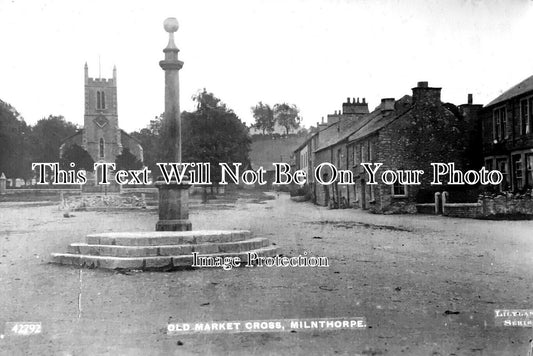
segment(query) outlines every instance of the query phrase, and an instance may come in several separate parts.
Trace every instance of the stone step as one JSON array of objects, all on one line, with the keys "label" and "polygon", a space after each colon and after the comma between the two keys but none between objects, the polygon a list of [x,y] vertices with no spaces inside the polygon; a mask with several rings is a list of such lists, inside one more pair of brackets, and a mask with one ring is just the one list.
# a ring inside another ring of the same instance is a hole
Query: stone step
[{"label": "stone step", "polygon": [[169,245],[147,246],[100,245],[81,243],[73,243],[68,246],[67,252],[71,254],[76,254],[100,256],[131,257],[168,256],[191,255],[194,251],[203,254],[237,252],[241,252],[261,248],[270,245],[269,239],[258,237],[240,241],[220,243],[216,242],[200,244]]},{"label": "stone step", "polygon": [[[133,257],[123,257],[99,256],[64,253],[52,253],[52,262],[60,264],[91,268],[138,270],[166,270],[176,268],[190,268],[193,260],[193,255],[169,256]],[[278,255],[278,248],[272,245],[244,252],[217,253],[213,254],[202,254],[199,256],[214,257],[240,257],[243,266],[248,260],[248,253],[254,253],[261,257],[272,257]]]},{"label": "stone step", "polygon": [[109,245],[132,246],[162,246],[173,245],[198,244],[214,242],[218,243],[233,242],[245,240],[251,237],[250,231],[244,230],[229,230],[225,231],[210,230],[198,231],[159,231],[137,232],[119,232],[105,233],[86,235],[86,241],[88,245]]}]

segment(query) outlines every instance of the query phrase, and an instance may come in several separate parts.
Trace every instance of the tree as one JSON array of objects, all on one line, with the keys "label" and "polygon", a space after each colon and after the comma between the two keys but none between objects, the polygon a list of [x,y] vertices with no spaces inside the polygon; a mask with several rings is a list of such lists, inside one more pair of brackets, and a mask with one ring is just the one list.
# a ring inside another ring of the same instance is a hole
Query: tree
[{"label": "tree", "polygon": [[191,113],[184,112],[182,116],[182,149],[184,162],[207,162],[211,163],[212,173],[211,178],[213,182],[218,182],[220,178],[220,170],[219,163],[241,163],[245,166],[249,164],[248,154],[251,142],[246,125],[240,120],[234,112],[230,109],[218,98],[204,89],[192,98],[197,104],[197,110]]},{"label": "tree", "polygon": [[123,148],[122,153],[116,157],[116,168],[119,170],[137,170],[142,168],[143,166],[142,162],[138,160],[136,156],[132,154],[128,148]]},{"label": "tree", "polygon": [[17,177],[28,178],[31,174],[31,157],[28,148],[28,138],[31,128],[25,122],[21,115],[11,105],[0,100],[0,174],[5,173],[7,177]]},{"label": "tree", "polygon": [[[182,122],[182,162],[205,162],[211,164],[212,172],[211,178],[213,182],[219,181],[220,175],[219,163],[241,163],[245,166],[249,164],[248,155],[251,143],[246,125],[238,118],[236,114],[216,97],[205,89],[192,97],[198,106],[194,112],[183,112],[181,116]],[[159,168],[154,164],[160,162],[174,162],[171,137],[174,124],[160,115],[153,119],[147,127],[131,134],[142,143],[144,155],[144,162],[152,172],[159,172]]]},{"label": "tree", "polygon": [[155,163],[162,162],[166,162],[164,151],[168,150],[169,141],[164,141],[170,139],[164,133],[165,129],[163,127],[163,115],[159,115],[152,119],[146,128],[131,133],[131,136],[139,140],[143,149],[144,164],[153,172],[157,172],[158,168]]},{"label": "tree", "polygon": [[282,125],[286,130],[286,134],[288,135],[291,129],[297,129],[300,125],[301,119],[299,116],[299,109],[294,104],[290,105],[286,103],[276,104],[274,107],[274,117],[278,124]]},{"label": "tree", "polygon": [[57,116],[49,115],[48,118],[44,118],[38,121],[32,128],[30,142],[33,162],[58,162],[60,154],[59,150],[63,140],[68,137],[74,135],[77,131],[77,126],[74,124],[65,120],[64,116]]},{"label": "tree", "polygon": [[60,160],[60,168],[65,170],[74,169],[70,165],[71,162],[75,164],[75,169],[82,169],[88,171],[92,171],[94,167],[94,162],[92,158],[89,153],[80,146],[76,144],[73,144],[66,147],[63,152],[63,155]]},{"label": "tree", "polygon": [[272,109],[268,104],[264,104],[260,101],[257,105],[251,108],[255,122],[254,127],[263,131],[263,136],[267,131],[270,135],[274,131],[275,121],[274,117],[274,113]]}]

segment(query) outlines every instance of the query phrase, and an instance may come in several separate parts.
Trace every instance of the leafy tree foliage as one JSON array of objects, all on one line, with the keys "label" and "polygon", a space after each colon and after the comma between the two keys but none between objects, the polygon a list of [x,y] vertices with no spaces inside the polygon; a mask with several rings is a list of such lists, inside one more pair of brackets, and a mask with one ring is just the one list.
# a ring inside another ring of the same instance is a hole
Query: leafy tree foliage
[{"label": "leafy tree foliage", "polygon": [[246,125],[240,120],[234,112],[230,109],[218,98],[204,89],[193,98],[197,105],[197,110],[191,113],[184,112],[182,116],[183,139],[182,144],[184,162],[211,162],[212,174],[212,181],[217,182],[220,178],[219,163],[241,163],[246,167],[249,163],[248,156],[251,142]]},{"label": "leafy tree foliage", "polygon": [[74,169],[82,169],[88,171],[92,171],[94,167],[94,162],[92,158],[89,153],[80,146],[76,144],[68,145],[64,150],[63,155],[60,160],[60,168],[67,170],[71,169],[70,164],[71,162],[75,163]]},{"label": "leafy tree foliage", "polygon": [[159,172],[156,163],[161,162],[166,162],[164,159],[164,151],[166,151],[168,142],[164,142],[163,135],[163,116],[160,115],[151,120],[147,127],[135,132],[131,133],[131,136],[139,140],[143,149],[144,164],[153,172]]},{"label": "leafy tree foliage", "polygon": [[288,135],[291,129],[295,129],[299,128],[301,120],[299,113],[299,109],[293,103],[292,105],[285,103],[280,104],[276,104],[274,107],[274,117],[277,122],[286,129],[286,134]]},{"label": "leafy tree foliage", "polygon": [[127,148],[123,148],[122,153],[116,157],[116,168],[120,170],[134,170],[140,169],[143,167],[143,163],[137,159],[137,157],[131,153],[131,151]]},{"label": "leafy tree foliage", "polygon": [[28,135],[31,129],[24,121],[21,115],[10,105],[0,100],[0,176],[2,172],[8,177],[19,177],[28,178],[31,174],[31,158],[27,148],[28,139]]},{"label": "leafy tree foliage", "polygon": [[48,118],[44,118],[38,121],[33,127],[31,133],[31,140],[32,158],[34,162],[57,162],[59,158],[59,149],[64,139],[75,134],[77,131],[77,126],[70,122],[66,121],[63,116],[54,116],[50,115]]},{"label": "leafy tree foliage", "polygon": [[[216,182],[220,179],[219,163],[224,162],[229,164],[239,162],[245,166],[249,164],[248,155],[251,143],[246,126],[237,116],[237,115],[216,97],[204,89],[192,98],[198,106],[194,112],[182,112],[182,162],[210,162],[212,167],[212,181]],[[144,162],[155,175],[159,175],[159,169],[155,164],[159,162],[174,162],[172,146],[171,132],[174,128],[173,123],[165,120],[162,115],[152,120],[146,128],[130,134],[141,142],[144,150]]]},{"label": "leafy tree foliage", "polygon": [[257,105],[251,108],[255,122],[254,127],[258,129],[263,131],[263,134],[267,133],[270,134],[274,131],[275,122],[273,109],[267,104],[264,104],[260,101]]}]

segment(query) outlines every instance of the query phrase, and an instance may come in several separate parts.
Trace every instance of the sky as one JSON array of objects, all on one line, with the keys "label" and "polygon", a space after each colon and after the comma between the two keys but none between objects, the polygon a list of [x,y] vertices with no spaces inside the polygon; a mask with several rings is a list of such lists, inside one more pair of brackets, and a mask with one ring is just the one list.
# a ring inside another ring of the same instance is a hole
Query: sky
[{"label": "sky", "polygon": [[175,37],[184,66],[180,72],[181,109],[194,111],[192,96],[204,88],[216,95],[246,123],[253,123],[251,107],[260,101],[271,105],[284,102],[298,105],[306,128],[339,109],[347,97],[366,98],[371,111],[386,97],[400,98],[420,81],[428,81],[430,86],[442,87],[442,101],[465,104],[468,92],[473,94],[475,103],[486,104],[507,89],[533,74],[533,0],[263,0],[127,1],[93,0],[89,1],[55,0],[38,1],[0,0],[0,99],[13,105],[30,125],[49,115],[62,115],[70,121],[83,126],[84,94],[84,63],[88,63],[90,77],[111,77],[113,65],[117,65],[119,125],[129,132],[145,127],[151,119],[164,111],[164,74],[159,64],[169,37],[162,27],[166,17],[176,17],[181,25]]}]

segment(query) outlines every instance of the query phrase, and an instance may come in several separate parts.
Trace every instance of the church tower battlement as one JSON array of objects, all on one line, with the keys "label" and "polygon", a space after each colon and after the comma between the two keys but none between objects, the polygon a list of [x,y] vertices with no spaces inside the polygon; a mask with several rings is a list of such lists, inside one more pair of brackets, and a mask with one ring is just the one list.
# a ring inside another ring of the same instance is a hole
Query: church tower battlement
[{"label": "church tower battlement", "polygon": [[117,91],[117,82],[116,67],[113,68],[113,78],[93,78],[89,77],[87,62],[85,65],[84,70],[85,76],[85,96],[84,125],[82,145],[85,150],[89,153],[95,162],[115,162],[117,156],[122,152],[121,133],[118,122]]},{"label": "church tower battlement", "polygon": [[[60,147],[60,158],[73,145],[81,146],[90,155],[94,162],[117,163],[117,157],[128,150],[139,162],[143,163],[143,149],[139,141],[119,128],[117,104],[117,75],[116,68],[113,68],[113,78],[90,78],[87,64],[85,64],[84,81],[84,127],[71,136],[64,138]],[[93,187],[89,189],[90,183],[83,186],[85,190],[100,191],[113,188],[102,186],[96,188],[96,181],[94,181]],[[92,179],[89,174],[88,180]]]}]

